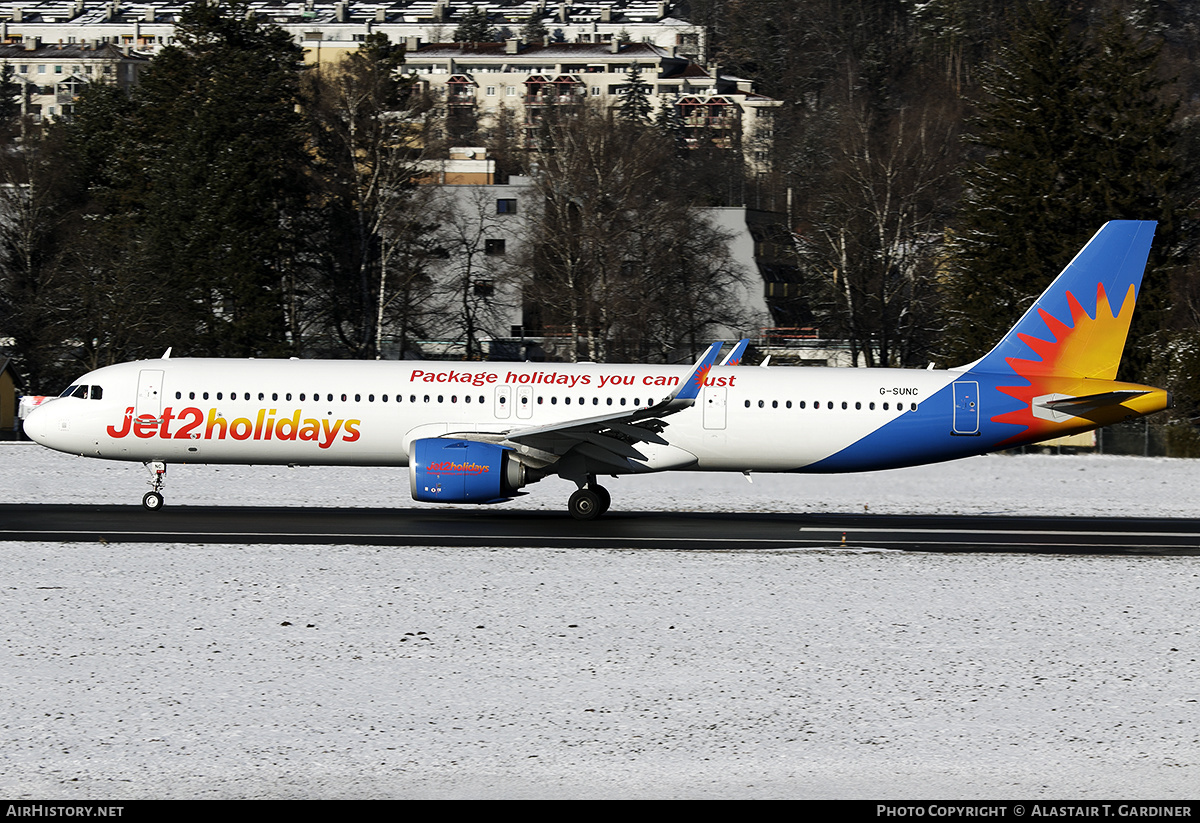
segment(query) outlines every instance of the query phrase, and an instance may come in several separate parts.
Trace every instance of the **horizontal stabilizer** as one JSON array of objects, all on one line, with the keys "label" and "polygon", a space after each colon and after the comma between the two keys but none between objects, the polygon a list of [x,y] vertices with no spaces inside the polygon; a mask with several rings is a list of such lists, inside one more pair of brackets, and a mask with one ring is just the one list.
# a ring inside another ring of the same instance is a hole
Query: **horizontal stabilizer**
[{"label": "horizontal stabilizer", "polygon": [[1147,390],[1118,390],[1091,395],[1075,397],[1066,397],[1048,400],[1038,404],[1044,407],[1059,411],[1073,412],[1120,404],[1128,400],[1151,393]]}]

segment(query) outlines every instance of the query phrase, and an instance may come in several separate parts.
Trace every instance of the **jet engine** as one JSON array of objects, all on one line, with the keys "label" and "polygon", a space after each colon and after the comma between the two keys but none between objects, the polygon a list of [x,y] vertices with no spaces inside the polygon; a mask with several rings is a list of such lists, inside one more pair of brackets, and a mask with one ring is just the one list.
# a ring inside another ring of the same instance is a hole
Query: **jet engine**
[{"label": "jet engine", "polygon": [[510,499],[527,481],[525,468],[511,450],[491,443],[445,438],[428,438],[414,440],[409,464],[411,494],[414,499],[427,502],[468,503],[494,503]]}]

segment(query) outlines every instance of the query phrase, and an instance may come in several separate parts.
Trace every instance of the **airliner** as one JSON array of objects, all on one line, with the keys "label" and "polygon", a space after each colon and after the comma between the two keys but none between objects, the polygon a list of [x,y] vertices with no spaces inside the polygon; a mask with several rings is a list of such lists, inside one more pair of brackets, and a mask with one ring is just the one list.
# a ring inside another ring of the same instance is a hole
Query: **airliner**
[{"label": "airliner", "polygon": [[1156,225],[1153,221],[1111,221],[1100,229],[993,350],[971,364],[948,370],[762,367],[741,364],[744,340],[723,360],[716,342],[691,367],[584,363],[264,360],[163,358],[109,366],[89,372],[24,420],[25,434],[44,446],[76,455],[144,463],[152,489],[142,498],[145,509],[161,509],[166,468],[173,463],[323,465],[408,467],[410,494],[417,501],[456,504],[501,503],[542,478],[556,475],[576,484],[567,509],[577,520],[591,520],[609,509],[610,496],[596,478],[673,470],[817,473],[881,470],[949,460],[1025,445],[1155,413],[1172,405],[1167,390],[1115,380]]}]

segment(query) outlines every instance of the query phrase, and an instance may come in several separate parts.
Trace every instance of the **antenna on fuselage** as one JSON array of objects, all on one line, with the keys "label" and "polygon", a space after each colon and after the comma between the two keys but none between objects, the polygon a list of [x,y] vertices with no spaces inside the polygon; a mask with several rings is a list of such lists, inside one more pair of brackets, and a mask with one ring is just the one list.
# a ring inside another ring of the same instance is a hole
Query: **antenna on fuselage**
[{"label": "antenna on fuselage", "polygon": [[161,358],[165,360],[170,358],[171,352],[173,347],[168,347],[165,351]]}]

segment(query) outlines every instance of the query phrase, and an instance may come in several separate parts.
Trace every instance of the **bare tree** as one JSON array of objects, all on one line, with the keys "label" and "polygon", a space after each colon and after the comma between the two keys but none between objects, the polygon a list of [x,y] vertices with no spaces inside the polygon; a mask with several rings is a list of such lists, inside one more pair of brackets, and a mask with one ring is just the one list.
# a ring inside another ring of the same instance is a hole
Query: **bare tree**
[{"label": "bare tree", "polygon": [[438,240],[447,257],[440,267],[441,312],[448,336],[463,342],[465,360],[477,360],[485,355],[481,340],[507,333],[502,327],[510,309],[508,284],[512,276],[509,242],[497,212],[494,192],[486,188],[473,186],[443,187],[441,207],[437,210],[442,216]]},{"label": "bare tree", "polygon": [[[662,352],[676,344],[669,343],[661,321],[694,300],[714,306],[727,297],[723,284],[736,278],[732,268],[720,263],[711,271],[717,273],[704,284],[687,282],[699,269],[682,270],[686,241],[713,249],[722,243],[676,182],[674,145],[659,129],[625,121],[597,107],[582,106],[570,117],[550,120],[543,126],[523,260],[527,273],[524,291],[527,317],[545,330],[568,338],[568,358],[601,361],[629,352]],[[696,306],[674,330],[697,334],[714,323],[717,312]]]},{"label": "bare tree", "polygon": [[854,360],[870,366],[908,366],[920,364],[936,340],[938,311],[936,274],[943,252],[943,228],[953,192],[953,164],[957,143],[957,120],[931,106],[917,111],[902,109],[887,117],[874,116],[862,107],[854,107],[843,120],[833,158],[820,184],[821,190],[811,205],[809,226],[803,233],[800,258],[812,284],[824,294],[822,326],[849,339]]},{"label": "bare tree", "polygon": [[306,96],[318,159],[320,208],[315,212],[322,232],[313,254],[327,327],[346,350],[356,357],[380,357],[389,326],[398,337],[401,352],[408,348],[421,327],[431,281],[426,268],[434,250],[433,231],[436,225],[428,213],[429,192],[417,185],[432,117],[430,106],[398,72],[403,58],[402,48],[389,43],[384,35],[375,35],[337,65],[322,68],[306,77]]}]

